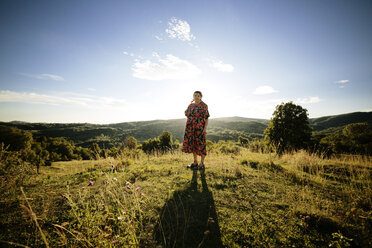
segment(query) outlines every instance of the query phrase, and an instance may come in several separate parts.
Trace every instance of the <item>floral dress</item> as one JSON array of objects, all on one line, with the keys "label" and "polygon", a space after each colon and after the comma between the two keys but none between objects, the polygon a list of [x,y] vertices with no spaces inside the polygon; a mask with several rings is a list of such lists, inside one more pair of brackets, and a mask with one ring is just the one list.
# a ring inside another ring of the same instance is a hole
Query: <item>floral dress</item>
[{"label": "floral dress", "polygon": [[182,151],[186,153],[191,153],[195,152],[199,155],[206,155],[206,145],[205,136],[203,131],[205,124],[205,120],[209,118],[209,113],[207,104],[201,101],[199,104],[193,103],[195,104],[190,104],[184,114],[187,116],[187,121],[186,125]]}]

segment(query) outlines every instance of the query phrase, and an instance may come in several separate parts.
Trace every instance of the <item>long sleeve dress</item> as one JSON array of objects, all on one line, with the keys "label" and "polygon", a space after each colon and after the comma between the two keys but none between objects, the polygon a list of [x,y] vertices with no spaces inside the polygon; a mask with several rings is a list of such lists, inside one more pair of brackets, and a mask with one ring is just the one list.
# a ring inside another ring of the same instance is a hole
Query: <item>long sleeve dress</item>
[{"label": "long sleeve dress", "polygon": [[203,133],[203,130],[205,126],[205,120],[209,118],[209,113],[207,104],[201,101],[199,104],[193,103],[195,104],[190,104],[185,112],[186,117],[187,115],[187,120],[184,137],[183,144],[182,152],[191,153],[195,152],[199,155],[206,155],[206,142],[205,137]]}]

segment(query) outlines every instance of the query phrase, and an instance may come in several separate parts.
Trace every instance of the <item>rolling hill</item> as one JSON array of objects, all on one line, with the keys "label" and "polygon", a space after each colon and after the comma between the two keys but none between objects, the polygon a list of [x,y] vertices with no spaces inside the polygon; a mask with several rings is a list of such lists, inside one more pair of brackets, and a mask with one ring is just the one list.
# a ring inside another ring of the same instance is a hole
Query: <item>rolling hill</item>
[{"label": "rolling hill", "polygon": [[[105,124],[75,123],[29,123],[20,121],[4,122],[0,122],[0,125],[31,131],[36,136],[59,137],[64,137],[78,145],[87,147],[94,142],[98,142],[108,148],[109,147],[123,142],[127,136],[134,136],[140,144],[145,140],[159,136],[163,131],[170,131],[173,135],[173,139],[182,142],[183,138],[186,119],[181,119],[158,120]],[[240,135],[251,139],[264,137],[264,131],[269,123],[268,119],[259,119],[234,116],[235,117],[213,118],[209,119],[208,134],[207,139],[216,142],[219,140],[237,140]],[[331,133],[339,130],[346,125],[351,123],[364,122],[372,123],[372,112],[356,112],[350,113],[309,119],[309,123],[313,128],[315,132]]]}]

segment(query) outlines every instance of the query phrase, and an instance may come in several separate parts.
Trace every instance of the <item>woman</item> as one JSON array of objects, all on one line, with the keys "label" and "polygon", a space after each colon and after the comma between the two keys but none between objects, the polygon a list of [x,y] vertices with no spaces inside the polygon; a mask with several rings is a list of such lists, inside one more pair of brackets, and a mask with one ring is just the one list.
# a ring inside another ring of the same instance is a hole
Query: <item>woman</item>
[{"label": "woman", "polygon": [[[203,94],[199,91],[195,91],[193,95],[193,99],[184,114],[187,116],[187,121],[186,125],[182,151],[186,153],[193,153],[194,158],[194,162],[187,167],[189,168],[204,168],[204,159],[206,155],[206,132],[208,124],[209,113],[207,104],[205,104],[201,99]],[[198,165],[197,155],[201,156],[201,163]]]}]

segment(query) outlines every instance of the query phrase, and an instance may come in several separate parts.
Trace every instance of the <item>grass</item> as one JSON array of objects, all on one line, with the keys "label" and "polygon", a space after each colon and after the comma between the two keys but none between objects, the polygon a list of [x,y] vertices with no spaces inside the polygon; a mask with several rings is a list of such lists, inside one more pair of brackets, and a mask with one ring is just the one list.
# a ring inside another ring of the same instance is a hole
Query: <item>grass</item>
[{"label": "grass", "polygon": [[[55,162],[49,167],[41,167],[41,175],[34,175],[23,183],[23,195],[20,188],[14,196],[1,200],[0,219],[3,227],[0,236],[1,244],[6,247],[50,247],[348,247],[371,247],[372,201],[371,179],[372,163],[369,157],[347,156],[329,159],[323,159],[302,151],[278,157],[272,154],[253,153],[242,147],[239,152],[223,154],[209,153],[205,160],[206,167],[205,171],[186,170],[186,165],[192,162],[192,155],[178,152],[157,157],[140,154],[136,159],[123,158],[88,161]],[[110,167],[111,162],[118,167],[117,171]]]}]

